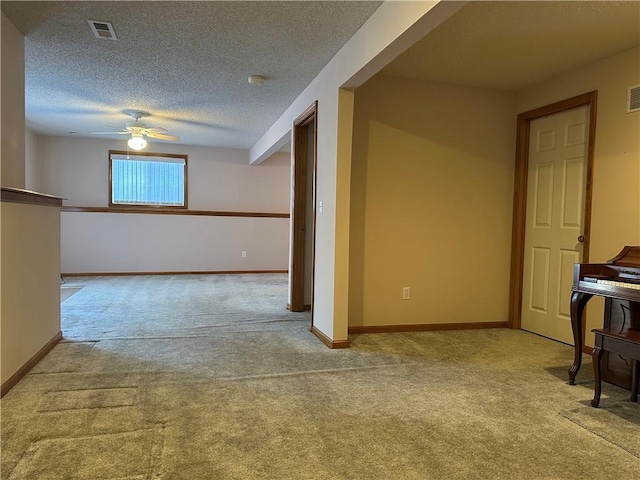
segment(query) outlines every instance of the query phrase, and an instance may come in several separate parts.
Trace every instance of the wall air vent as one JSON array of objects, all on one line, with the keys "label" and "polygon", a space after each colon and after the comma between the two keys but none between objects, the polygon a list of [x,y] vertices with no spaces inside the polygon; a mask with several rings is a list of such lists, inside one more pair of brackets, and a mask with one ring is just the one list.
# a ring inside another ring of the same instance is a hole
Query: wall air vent
[{"label": "wall air vent", "polygon": [[640,111],[640,84],[638,85],[632,86],[628,88],[627,107],[627,113],[635,112]]},{"label": "wall air vent", "polygon": [[112,25],[108,22],[101,21],[87,20],[95,37],[100,39],[117,40],[117,37],[114,30]]}]

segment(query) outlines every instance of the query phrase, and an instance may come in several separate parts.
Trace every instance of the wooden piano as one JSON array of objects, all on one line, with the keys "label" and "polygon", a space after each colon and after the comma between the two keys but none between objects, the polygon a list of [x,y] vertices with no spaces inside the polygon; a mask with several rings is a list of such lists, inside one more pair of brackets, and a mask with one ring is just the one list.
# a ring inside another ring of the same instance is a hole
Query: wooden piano
[{"label": "wooden piano", "polygon": [[[575,264],[574,269],[570,313],[575,348],[573,365],[569,369],[569,383],[573,385],[577,374],[580,368],[584,343],[584,326],[583,315],[585,307],[590,299],[595,295],[605,297],[605,328],[612,328],[606,323],[619,316],[617,328],[623,329],[640,328],[640,246],[625,246],[619,254],[604,264]],[[613,383],[626,384],[628,380],[624,379]],[[615,307],[622,305],[620,309]]]}]

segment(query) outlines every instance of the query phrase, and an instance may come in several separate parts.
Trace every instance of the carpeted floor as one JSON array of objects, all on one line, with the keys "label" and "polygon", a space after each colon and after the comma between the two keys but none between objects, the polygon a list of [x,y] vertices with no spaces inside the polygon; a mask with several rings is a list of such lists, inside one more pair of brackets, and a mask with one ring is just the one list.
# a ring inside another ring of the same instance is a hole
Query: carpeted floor
[{"label": "carpeted floor", "polygon": [[61,285],[60,290],[60,299],[61,303],[63,302],[82,289],[82,287],[71,286]]},{"label": "carpeted floor", "polygon": [[640,479],[640,405],[628,402],[628,392],[605,383],[601,408],[590,408],[593,384],[588,356],[575,387],[566,383],[566,370],[572,359],[572,348],[522,331],[486,330],[353,335],[351,349],[330,350],[309,333],[309,316],[286,311],[287,275],[188,275],[182,276],[100,277],[73,278],[83,288],[61,304],[64,340],[1,400],[1,479],[190,479],[608,479]]}]

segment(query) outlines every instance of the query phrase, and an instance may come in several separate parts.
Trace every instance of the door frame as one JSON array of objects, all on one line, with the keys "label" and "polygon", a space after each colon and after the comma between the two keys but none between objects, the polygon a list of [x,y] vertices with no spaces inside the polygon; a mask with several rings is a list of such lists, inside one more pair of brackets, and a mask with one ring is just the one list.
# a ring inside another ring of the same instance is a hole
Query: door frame
[{"label": "door frame", "polygon": [[584,238],[582,263],[588,263],[589,254],[591,223],[591,212],[597,109],[597,101],[598,91],[595,90],[519,114],[517,118],[515,174],[514,179],[514,189],[511,262],[508,323],[508,328],[521,329],[521,318],[524,263],[524,249],[526,230],[526,215],[530,125],[532,120],[585,105],[589,105],[589,125],[587,155],[587,166],[585,190],[584,226],[583,234]]},{"label": "door frame", "polygon": [[[313,327],[313,308],[315,264],[315,247],[316,209],[315,205],[317,170],[317,100],[293,121],[293,154],[292,158],[293,166],[293,183],[292,187],[293,197],[293,203],[291,219],[292,227],[292,233],[290,299],[288,309],[295,312],[311,309],[311,323]],[[311,248],[311,305],[305,305],[304,301],[305,271],[305,252],[307,248]],[[307,246],[305,241],[306,217],[306,208],[308,200],[312,202],[312,226],[313,230],[312,245]],[[308,159],[307,155],[309,143],[308,126],[315,122],[313,143],[314,153],[312,172],[308,172]],[[311,193],[307,191],[307,178],[310,173],[313,177]]]}]

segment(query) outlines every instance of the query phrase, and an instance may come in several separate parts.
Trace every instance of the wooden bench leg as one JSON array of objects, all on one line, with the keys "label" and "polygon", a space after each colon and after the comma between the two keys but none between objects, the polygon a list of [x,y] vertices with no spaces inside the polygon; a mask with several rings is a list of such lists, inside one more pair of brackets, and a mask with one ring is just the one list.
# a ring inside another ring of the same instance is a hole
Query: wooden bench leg
[{"label": "wooden bench leg", "polygon": [[594,397],[591,403],[592,407],[598,408],[600,402],[602,381],[601,376],[601,362],[602,356],[604,351],[599,346],[595,346],[593,350],[592,355],[593,364],[595,381],[594,392]]},{"label": "wooden bench leg", "polygon": [[632,374],[631,395],[630,399],[633,403],[638,401],[638,396],[640,369],[640,360],[635,360],[634,358],[632,365]]}]

